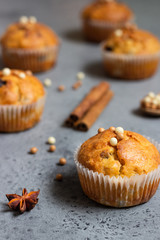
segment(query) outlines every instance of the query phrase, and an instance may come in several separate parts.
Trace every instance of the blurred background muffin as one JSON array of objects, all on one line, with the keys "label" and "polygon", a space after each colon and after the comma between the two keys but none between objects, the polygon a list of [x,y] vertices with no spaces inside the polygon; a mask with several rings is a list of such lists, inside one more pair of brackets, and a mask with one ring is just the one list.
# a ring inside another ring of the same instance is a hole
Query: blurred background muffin
[{"label": "blurred background muffin", "polygon": [[155,193],[158,187],[160,178],[160,155],[157,149],[159,147],[157,143],[154,145],[144,137],[137,133],[129,131],[125,131],[122,127],[111,127],[107,130],[105,130],[92,137],[82,144],[76,155],[75,160],[82,188],[86,195],[90,198],[102,204],[117,207],[125,207],[140,204],[148,201]]},{"label": "blurred background muffin", "polygon": [[158,39],[152,34],[146,31],[139,29],[133,25],[127,25],[124,28],[115,30],[106,41],[102,44],[103,60],[105,69],[108,75],[112,77],[124,79],[131,79],[135,80],[148,78],[153,75],[156,71],[159,63],[160,55],[160,43]]},{"label": "blurred background muffin", "polygon": [[45,71],[51,68],[56,63],[59,47],[59,40],[58,38],[51,28],[41,23],[38,23],[35,17],[29,17],[22,16],[19,20],[19,22],[14,23],[9,26],[4,34],[1,38],[2,56],[3,61],[5,66],[10,68],[26,70],[30,70],[34,72],[38,72]]},{"label": "blurred background muffin", "polygon": [[96,1],[89,5],[90,6],[85,7],[82,13],[83,29],[84,35],[87,40],[99,42],[105,40],[115,29],[123,27],[126,23],[133,21],[133,14],[131,10],[124,4],[114,0],[96,0]]},{"label": "blurred background muffin", "polygon": [[13,132],[22,131],[32,127],[38,122],[40,121],[41,116],[43,112],[45,100],[45,92],[43,86],[39,80],[35,77],[34,77],[30,71],[12,70],[8,68],[4,68],[0,73],[0,132]]}]

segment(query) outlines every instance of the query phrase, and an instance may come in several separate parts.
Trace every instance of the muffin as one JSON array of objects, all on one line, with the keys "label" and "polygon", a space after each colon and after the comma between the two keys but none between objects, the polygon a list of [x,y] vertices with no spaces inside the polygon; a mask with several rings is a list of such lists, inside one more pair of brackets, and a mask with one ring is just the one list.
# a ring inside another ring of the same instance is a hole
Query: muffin
[{"label": "muffin", "polygon": [[38,72],[45,71],[49,69],[56,64],[59,47],[59,42],[58,38],[51,28],[41,23],[38,23],[35,17],[30,17],[28,18],[23,16],[19,20],[19,22],[14,23],[10,25],[4,34],[1,38],[2,56],[3,61],[5,65],[10,68],[26,70],[30,70],[33,72]]},{"label": "muffin", "polygon": [[87,40],[98,42],[105,40],[115,29],[123,27],[126,23],[129,23],[133,21],[133,14],[131,10],[124,4],[113,0],[98,0],[88,6],[83,10],[82,15],[83,29],[84,35]]},{"label": "muffin", "polygon": [[8,68],[4,68],[0,73],[0,132],[16,132],[25,130],[30,128],[40,121],[41,116],[43,111],[45,99],[45,92],[43,86],[39,80],[35,77],[34,77],[30,71],[14,70]]},{"label": "muffin", "polygon": [[135,25],[127,25],[122,29],[118,29],[112,33],[108,39],[102,44],[102,51],[103,57],[104,67],[108,75],[115,78],[134,80],[149,78],[151,76],[156,72],[159,63],[160,55],[160,43],[158,39],[152,34],[146,31],[138,29]]},{"label": "muffin", "polygon": [[160,155],[158,149],[160,152],[160,145],[153,141],[149,140],[137,133],[129,131],[125,131],[120,127],[116,128],[112,127],[107,130],[105,130],[92,137],[81,145],[75,156],[75,160],[82,188],[84,192],[88,197],[97,202],[106,205],[116,207],[127,207],[141,204],[148,201],[155,193],[158,187],[160,179]]}]

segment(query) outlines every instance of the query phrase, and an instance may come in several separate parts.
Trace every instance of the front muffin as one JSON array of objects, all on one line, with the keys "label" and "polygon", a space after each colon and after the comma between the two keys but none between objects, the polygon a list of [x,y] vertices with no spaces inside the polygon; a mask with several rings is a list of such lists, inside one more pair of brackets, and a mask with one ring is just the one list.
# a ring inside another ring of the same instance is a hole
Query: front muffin
[{"label": "front muffin", "polygon": [[83,143],[78,152],[75,160],[77,167],[81,184],[84,191],[87,196],[96,201],[105,205],[117,207],[125,207],[140,204],[148,201],[155,193],[159,183],[160,163],[160,155],[156,147],[144,137],[137,133],[129,131],[125,131],[120,127],[116,128],[112,127],[109,129],[96,135]]},{"label": "front muffin", "polygon": [[39,80],[35,77],[34,77],[30,71],[12,70],[8,68],[4,68],[0,73],[0,132],[13,132],[22,131],[32,127],[38,122],[39,122],[43,111],[45,100],[45,92],[43,86]]},{"label": "front muffin", "polygon": [[10,68],[27,70],[29,69],[34,72],[38,72],[47,70],[53,66],[56,63],[59,45],[59,41],[58,38],[51,28],[45,25],[37,22],[35,17],[26,18],[28,17],[21,17],[18,22],[11,24],[8,28],[4,34],[1,39],[2,53],[3,60],[5,65]]},{"label": "front muffin", "polygon": [[110,36],[104,43],[102,46],[103,58],[104,66],[109,76],[117,78],[126,79],[142,79],[147,78],[153,75],[156,71],[159,63],[160,53],[160,43],[158,39],[152,34],[146,31],[138,29],[135,25],[126,25],[126,27],[117,30],[113,32]]},{"label": "front muffin", "polygon": [[83,30],[85,37],[89,40],[99,42],[105,40],[115,29],[123,27],[125,24],[130,22],[133,18],[133,14],[131,10],[124,4],[117,1],[112,0],[98,0],[86,7],[85,8],[82,13],[83,26]]}]

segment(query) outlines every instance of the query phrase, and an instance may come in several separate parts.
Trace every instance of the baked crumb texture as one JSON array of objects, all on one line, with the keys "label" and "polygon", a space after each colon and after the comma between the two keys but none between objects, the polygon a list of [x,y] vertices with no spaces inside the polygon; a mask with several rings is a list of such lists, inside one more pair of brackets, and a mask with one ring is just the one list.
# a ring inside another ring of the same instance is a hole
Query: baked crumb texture
[{"label": "baked crumb texture", "polygon": [[160,155],[158,151],[154,145],[149,142],[146,138],[137,133],[129,131],[124,131],[124,138],[118,142],[115,147],[111,146],[110,141],[111,138],[116,138],[117,134],[109,129],[101,133],[99,133],[83,143],[80,149],[78,156],[78,161],[85,167],[95,172],[102,173],[106,175],[118,177],[118,176],[125,177],[129,177],[133,176],[137,174],[141,175],[142,174],[146,174],[157,168],[160,163]]},{"label": "baked crumb texture", "polygon": [[160,43],[158,39],[155,36],[148,32],[137,28],[134,26],[129,26],[131,27],[126,27],[117,30],[112,33],[104,45],[104,48],[106,51],[118,54],[141,55],[154,54],[159,52],[160,50]]},{"label": "baked crumb texture", "polygon": [[41,98],[44,97],[45,93],[44,88],[41,82],[34,76],[28,71],[15,70],[7,69],[9,74],[4,74],[6,70],[5,68],[4,70],[0,71],[0,105],[25,105],[34,103]]},{"label": "baked crumb texture", "polygon": [[3,47],[11,49],[34,49],[34,50],[43,48],[45,47],[56,46],[60,43],[59,42],[58,38],[52,29],[45,25],[41,23],[34,23],[34,24],[30,22],[25,23],[17,22],[15,23],[14,23],[9,26],[4,34],[1,39],[1,43]]},{"label": "baked crumb texture", "polygon": [[116,2],[117,1],[96,1],[85,8],[82,13],[82,18],[88,20],[104,21],[114,23],[123,23],[129,20],[133,17],[133,13],[132,12],[125,4]]}]

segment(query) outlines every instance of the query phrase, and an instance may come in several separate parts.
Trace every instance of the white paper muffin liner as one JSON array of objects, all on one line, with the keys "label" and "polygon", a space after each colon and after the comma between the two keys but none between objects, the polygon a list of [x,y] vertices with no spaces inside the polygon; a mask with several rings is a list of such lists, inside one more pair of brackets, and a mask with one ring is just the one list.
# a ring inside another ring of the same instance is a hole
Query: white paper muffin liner
[{"label": "white paper muffin liner", "polygon": [[133,19],[119,23],[114,23],[105,21],[89,20],[83,19],[83,31],[86,38],[91,41],[100,42],[104,41],[111,33],[117,29],[123,28],[126,24],[132,24],[134,22]]},{"label": "white paper muffin liner", "polygon": [[40,121],[41,116],[43,112],[45,101],[45,96],[41,98],[38,101],[31,104],[23,105],[0,105],[0,132],[15,132],[22,131],[28,129],[32,127],[38,122]]},{"label": "white paper muffin liner", "polygon": [[131,79],[135,80],[147,78],[153,75],[156,71],[157,70],[160,58],[160,52],[154,54],[142,55],[137,55],[139,56],[128,54],[117,54],[109,52],[107,52],[104,48],[104,42],[101,47],[102,47],[102,57],[104,64],[104,66],[108,74],[112,77],[123,79]]},{"label": "white paper muffin liner", "polygon": [[51,46],[40,49],[11,49],[2,47],[2,55],[5,66],[9,67],[10,68],[17,69],[30,70],[34,72],[37,72],[44,71],[50,68],[56,63],[59,51],[59,46]]},{"label": "white paper muffin liner", "polygon": [[[158,187],[160,179],[160,166],[153,171],[146,174],[131,176],[130,178],[126,177],[123,178],[120,176],[116,178],[116,177],[105,176],[103,173],[94,172],[85,167],[78,162],[78,154],[80,147],[79,147],[74,155],[74,159],[77,169],[81,185],[84,192],[88,197],[95,201],[104,205],[121,208],[122,207],[127,207],[137,205],[148,201],[155,193]],[[157,142],[150,138],[147,138],[158,150],[160,153],[160,146]]]},{"label": "white paper muffin liner", "polygon": [[134,18],[130,19],[130,20],[118,23],[108,22],[110,21],[106,22],[108,21],[103,21],[89,20],[84,20],[85,23],[87,21],[87,24],[91,26],[91,27],[95,27],[112,30],[112,29],[116,29],[124,27],[126,24],[130,24],[134,22]]}]

